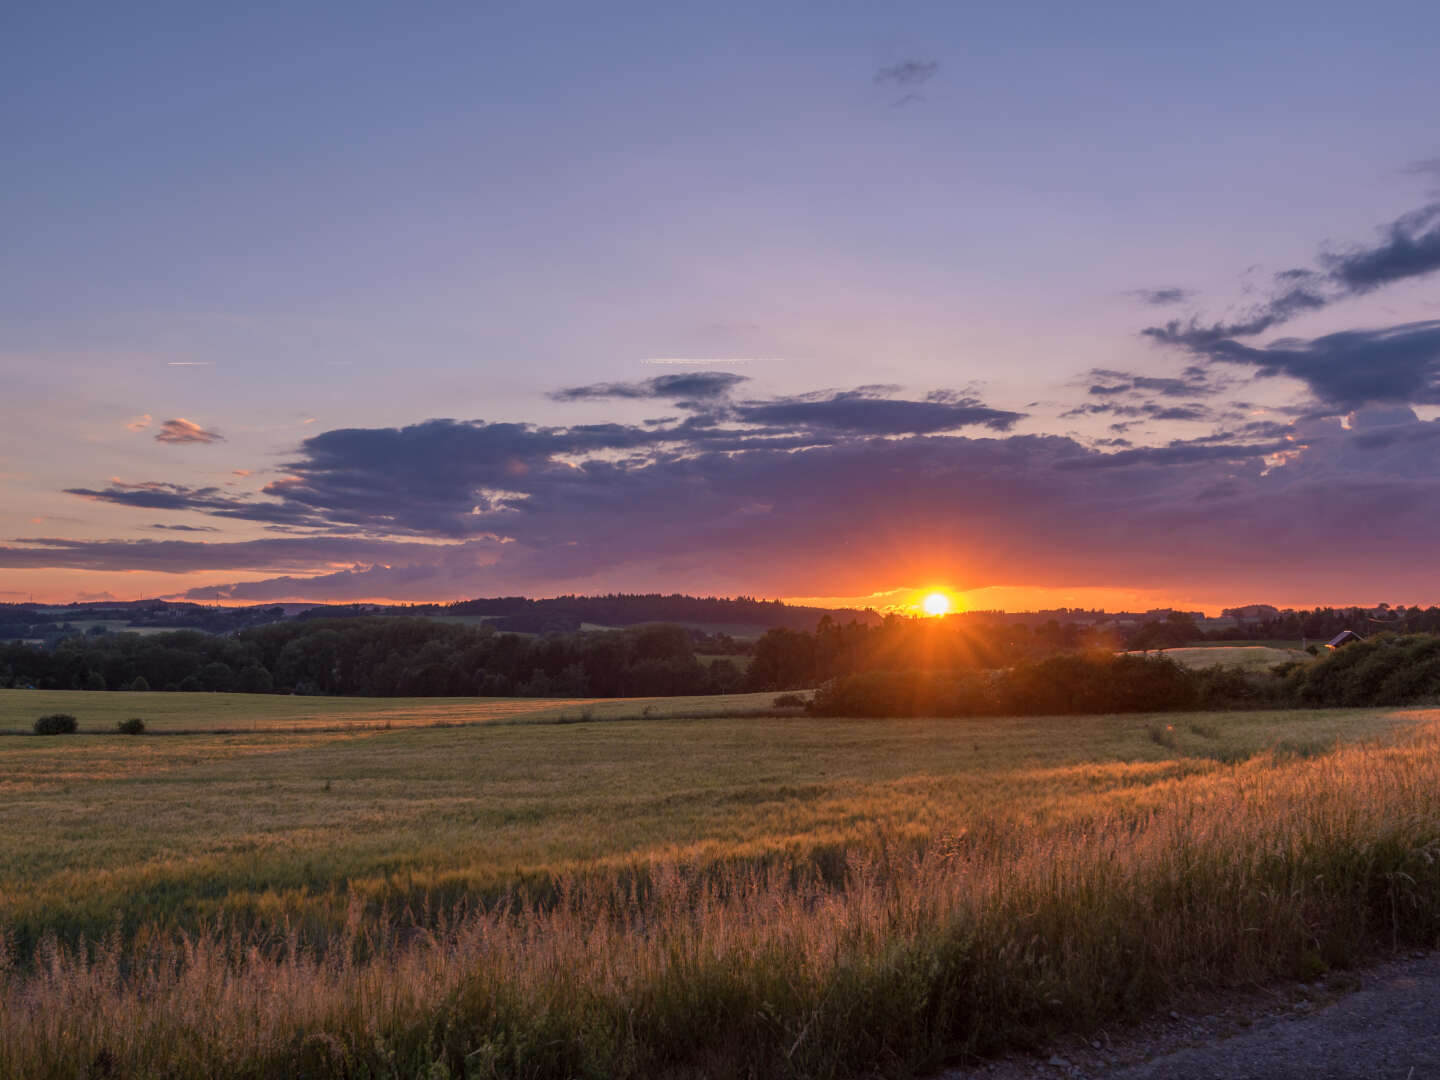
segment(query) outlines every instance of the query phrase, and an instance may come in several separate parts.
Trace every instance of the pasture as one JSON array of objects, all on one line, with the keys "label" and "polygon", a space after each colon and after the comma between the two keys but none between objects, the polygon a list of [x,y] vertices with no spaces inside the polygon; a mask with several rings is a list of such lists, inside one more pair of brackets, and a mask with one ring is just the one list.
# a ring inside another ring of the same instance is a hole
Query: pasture
[{"label": "pasture", "polygon": [[[637,715],[637,702],[606,702],[612,721],[579,723],[583,702],[542,702],[549,715],[485,712],[513,703],[16,692],[4,699],[6,727],[21,725],[13,694],[80,716],[82,735],[0,738],[0,935],[0,1075],[73,1075],[103,1051],[122,1066],[184,1044],[182,1075],[413,1075],[435,1064],[451,1075],[868,1075],[881,1066],[899,1076],[945,1059],[1153,1005],[1190,987],[1324,968],[1440,927],[1440,880],[1421,855],[1440,848],[1440,712],[1386,709],[955,720],[872,720],[715,716],[716,700],[667,701],[667,717]],[[168,737],[83,734],[129,714],[196,731],[207,711],[224,730]],[[141,699],[170,699],[171,712],[130,707]],[[387,728],[377,718],[398,707],[406,719]]]}]

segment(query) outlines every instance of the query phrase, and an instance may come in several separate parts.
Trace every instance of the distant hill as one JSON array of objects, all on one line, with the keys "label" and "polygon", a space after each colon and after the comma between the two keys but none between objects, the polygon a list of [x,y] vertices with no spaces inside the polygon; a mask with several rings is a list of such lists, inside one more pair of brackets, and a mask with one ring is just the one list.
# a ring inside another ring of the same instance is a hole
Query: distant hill
[{"label": "distant hill", "polygon": [[373,604],[317,606],[299,614],[301,619],[392,615],[464,618],[487,622],[502,631],[538,633],[549,632],[571,632],[594,627],[621,627],[655,623],[669,623],[736,637],[756,636],[771,628],[810,630],[826,615],[840,622],[878,623],[882,617],[870,610],[838,609],[790,605],[778,600],[760,600],[748,597],[724,598],[658,594],[610,594],[599,596],[565,596],[542,599],[515,597],[478,598],[446,604],[385,606]]}]

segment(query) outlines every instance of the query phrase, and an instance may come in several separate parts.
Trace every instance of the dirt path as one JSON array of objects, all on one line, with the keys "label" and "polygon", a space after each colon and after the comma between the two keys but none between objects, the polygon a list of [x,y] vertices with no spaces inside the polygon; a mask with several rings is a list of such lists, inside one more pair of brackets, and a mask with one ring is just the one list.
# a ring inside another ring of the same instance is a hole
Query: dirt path
[{"label": "dirt path", "polygon": [[1218,1001],[1213,1010],[1184,1015],[1176,1013],[1125,1032],[1087,1040],[1075,1039],[1039,1057],[1016,1057],[978,1067],[946,1072],[942,1080],[1019,1080],[1045,1076],[1068,1080],[1360,1080],[1440,1080],[1440,957],[1439,953],[1407,958],[1313,984],[1283,986]]}]

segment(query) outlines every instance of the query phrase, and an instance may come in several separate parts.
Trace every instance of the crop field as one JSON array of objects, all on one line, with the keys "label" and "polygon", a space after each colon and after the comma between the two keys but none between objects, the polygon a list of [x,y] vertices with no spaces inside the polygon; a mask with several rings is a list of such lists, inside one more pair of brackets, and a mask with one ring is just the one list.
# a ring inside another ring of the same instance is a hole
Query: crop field
[{"label": "crop field", "polygon": [[[92,734],[0,738],[0,1075],[75,1076],[102,1059],[127,1076],[165,1055],[174,1075],[496,1076],[913,1075],[948,1060],[1153,1007],[1188,989],[1342,967],[1381,947],[1436,940],[1440,912],[1440,711],[1368,709],[960,720],[859,720],[713,715],[721,699],[672,699],[646,716],[637,702],[544,702],[552,722],[457,721],[456,710],[511,703],[12,691],[3,701],[5,727],[58,708],[98,731],[129,714],[196,731],[208,707],[234,710],[215,731],[166,738]],[[386,728],[374,718],[398,707],[409,719]]]},{"label": "crop field", "polygon": [[699,716],[745,713],[770,708],[775,694],[746,694],[667,698],[559,699],[549,698],[372,698],[202,693],[49,691],[0,689],[0,734],[29,732],[37,716],[58,712],[74,715],[82,733],[113,733],[118,723],[135,716],[144,720],[148,731],[159,732],[303,730],[422,727],[640,717],[653,714]]}]

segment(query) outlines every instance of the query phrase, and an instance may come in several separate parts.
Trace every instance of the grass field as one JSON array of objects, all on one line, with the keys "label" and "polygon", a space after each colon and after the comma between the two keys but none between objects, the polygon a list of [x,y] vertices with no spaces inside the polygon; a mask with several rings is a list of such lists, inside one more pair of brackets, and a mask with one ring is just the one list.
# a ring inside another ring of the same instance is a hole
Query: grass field
[{"label": "grass field", "polygon": [[[0,739],[0,927],[0,1075],[83,1076],[100,1056],[129,1076],[152,1056],[186,1048],[172,1076],[407,1075],[490,1076],[909,1075],[960,1052],[987,1049],[1153,1005],[1186,988],[1343,965],[1381,945],[1435,937],[1440,912],[1440,712],[1365,710],[898,721],[705,717],[717,702],[688,699],[693,718],[423,727],[424,703],[403,703],[413,720],[387,730],[364,718],[398,703],[252,697],[233,702],[297,710],[252,717],[254,730],[163,738],[86,735]],[[43,705],[80,715],[89,700],[171,698],[176,725],[193,726],[222,695],[69,693]],[[428,702],[447,724],[457,702]],[[79,938],[111,944],[76,954]],[[341,704],[362,719],[335,723]],[[634,717],[635,702],[603,705]]]},{"label": "grass field", "polygon": [[1230,645],[1226,644],[1163,649],[1163,655],[1189,667],[1200,668],[1218,665],[1260,669],[1291,661],[1308,661],[1314,658],[1299,648],[1283,648],[1261,645]]},{"label": "grass field", "polygon": [[652,714],[700,716],[745,713],[771,708],[774,693],[666,698],[558,699],[546,698],[369,698],[205,693],[0,690],[0,734],[30,732],[36,717],[61,711],[75,716],[83,733],[113,732],[119,722],[132,717],[144,718],[148,730],[156,732],[193,731],[259,731],[380,728],[532,722],[541,723],[588,718],[605,719]]}]

